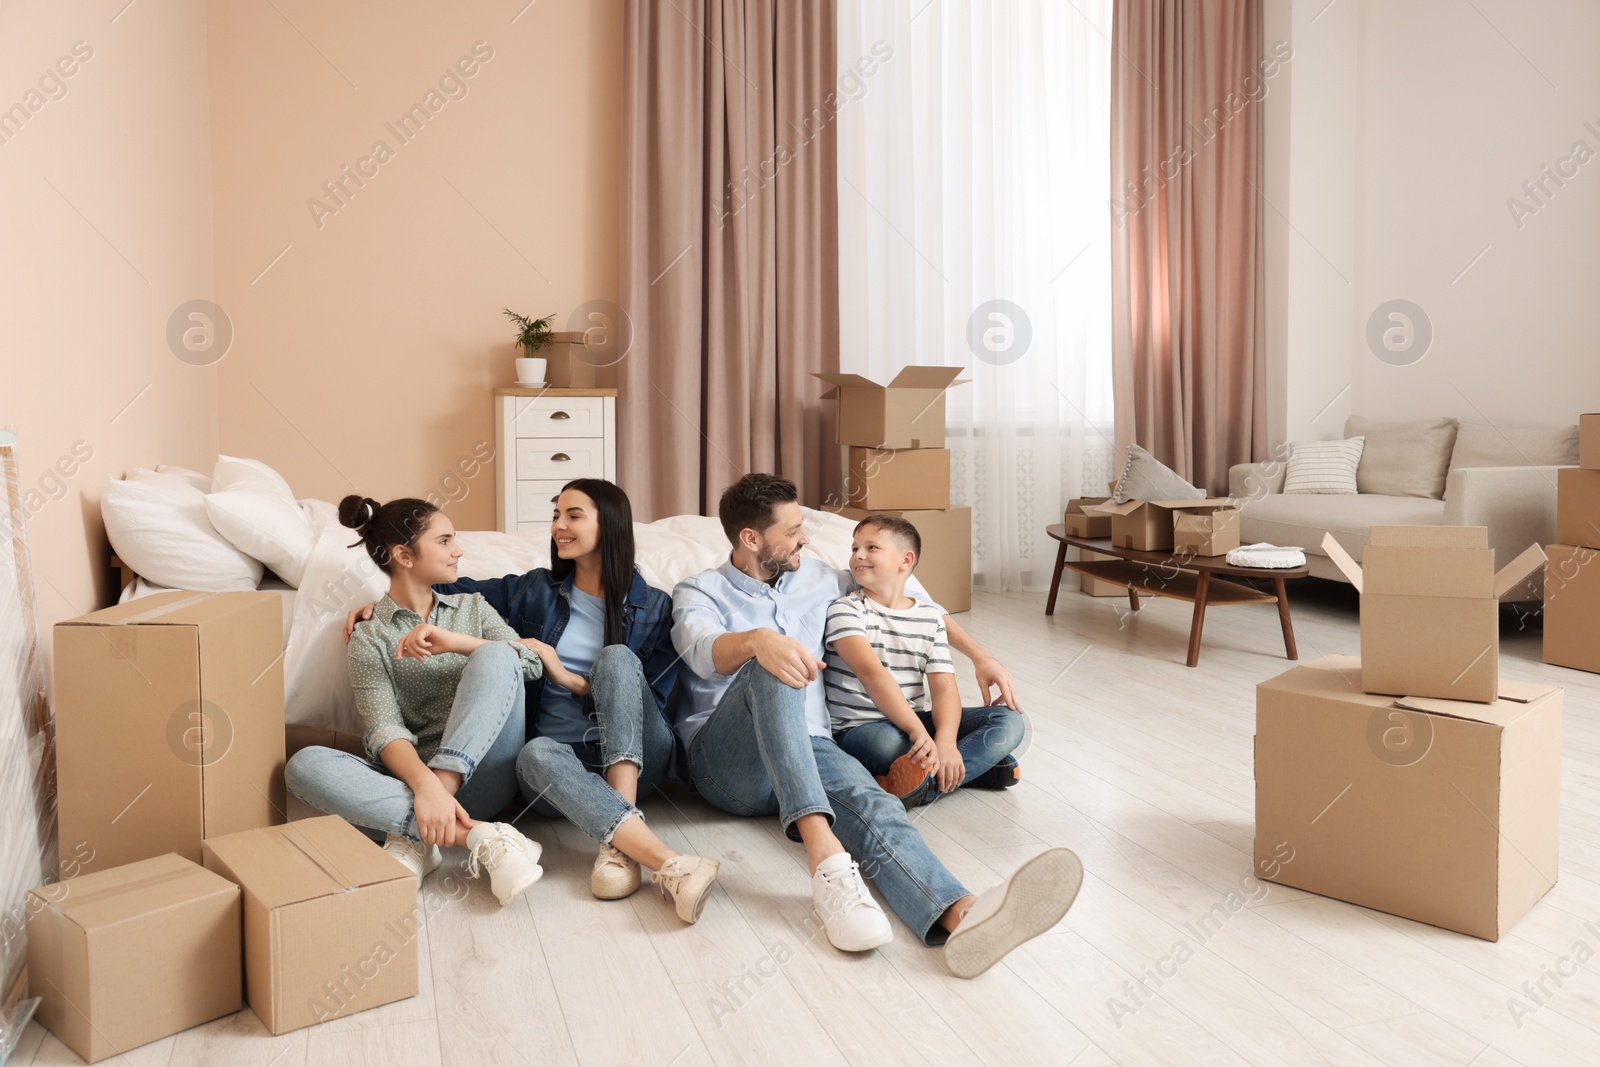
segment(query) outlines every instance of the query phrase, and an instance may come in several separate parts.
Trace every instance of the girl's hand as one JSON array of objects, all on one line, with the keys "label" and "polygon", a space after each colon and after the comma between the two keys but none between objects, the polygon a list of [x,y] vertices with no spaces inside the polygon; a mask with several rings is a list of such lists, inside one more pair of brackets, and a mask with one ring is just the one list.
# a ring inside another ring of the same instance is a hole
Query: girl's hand
[{"label": "girl's hand", "polygon": [[405,635],[398,644],[396,658],[401,659],[408,657],[422,660],[439,653],[463,652],[457,639],[463,636],[429,623],[421,623]]},{"label": "girl's hand", "polygon": [[953,741],[938,740],[935,744],[938,761],[938,787],[941,793],[947,794],[956,790],[964,780],[965,774],[964,761]]},{"label": "girl's hand", "polygon": [[414,815],[419,834],[425,843],[446,847],[465,842],[467,832],[473,824],[465,809],[436,779],[429,775],[432,781],[424,783],[421,789],[414,793]]}]

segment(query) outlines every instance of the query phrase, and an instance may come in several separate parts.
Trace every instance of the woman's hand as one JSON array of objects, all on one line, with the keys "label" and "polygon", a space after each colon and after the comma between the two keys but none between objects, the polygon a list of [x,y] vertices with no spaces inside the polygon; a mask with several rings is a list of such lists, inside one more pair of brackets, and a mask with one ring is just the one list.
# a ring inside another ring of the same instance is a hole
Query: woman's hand
[{"label": "woman's hand", "polygon": [[421,839],[426,843],[447,847],[464,842],[473,822],[461,805],[436,778],[429,774],[414,793],[414,816]]},{"label": "woman's hand", "polygon": [[559,685],[580,697],[586,695],[589,690],[589,683],[586,677],[569,670],[562,664],[554,647],[535,638],[520,638],[521,643],[538,655],[544,667],[546,679]]},{"label": "woman's hand", "polygon": [[435,654],[452,652],[465,654],[469,651],[459,639],[465,636],[429,623],[420,623],[400,639],[397,647],[396,658],[401,659],[408,657],[424,660]]},{"label": "woman's hand", "polygon": [[964,761],[953,740],[937,739],[935,743],[938,762],[937,774],[938,780],[937,784],[940,792],[946,794],[953,792],[960,786],[965,776]]}]

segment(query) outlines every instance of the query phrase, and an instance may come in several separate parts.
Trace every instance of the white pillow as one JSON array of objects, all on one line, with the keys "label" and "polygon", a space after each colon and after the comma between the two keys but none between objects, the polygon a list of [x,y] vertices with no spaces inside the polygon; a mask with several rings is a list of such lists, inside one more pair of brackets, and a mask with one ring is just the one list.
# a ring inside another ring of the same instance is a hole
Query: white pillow
[{"label": "white pillow", "polygon": [[124,480],[109,479],[100,502],[108,539],[119,558],[147,581],[170,588],[213,592],[254,590],[262,578],[262,564],[237,549],[213,527],[207,511],[205,494],[181,478],[155,472],[135,470]]},{"label": "white pillow", "polygon": [[[338,507],[333,503],[313,498],[304,498],[298,501],[302,513],[308,520],[315,536],[319,536],[325,528],[331,525],[339,525]],[[351,530],[353,537],[356,531]]]},{"label": "white pillow", "polygon": [[254,461],[221,456],[212,476],[213,491],[204,499],[211,523],[234,547],[266,565],[291,587],[298,587],[315,539],[312,523],[290,492],[286,482],[267,466]]},{"label": "white pillow", "polygon": [[203,493],[208,493],[212,491],[212,481],[210,477],[199,472],[180,467],[162,464],[158,464],[154,473],[178,478],[192,485]]},{"label": "white pillow", "polygon": [[1112,495],[1112,502],[1119,504],[1131,501],[1155,500],[1159,501],[1201,499],[1206,498],[1206,493],[1189,482],[1142,447],[1135,444],[1129,446],[1127,459]]},{"label": "white pillow", "polygon": [[349,610],[378,600],[388,591],[389,579],[372,562],[363,546],[349,547],[357,532],[338,525],[321,530],[308,559],[295,597],[293,622],[285,652],[285,720],[292,724],[323,726],[360,735],[364,732],[348,675],[346,646],[342,633]]},{"label": "white pillow", "polygon": [[1357,493],[1356,473],[1360,462],[1365,438],[1358,436],[1346,440],[1292,443],[1283,492],[1289,494],[1353,495]]}]

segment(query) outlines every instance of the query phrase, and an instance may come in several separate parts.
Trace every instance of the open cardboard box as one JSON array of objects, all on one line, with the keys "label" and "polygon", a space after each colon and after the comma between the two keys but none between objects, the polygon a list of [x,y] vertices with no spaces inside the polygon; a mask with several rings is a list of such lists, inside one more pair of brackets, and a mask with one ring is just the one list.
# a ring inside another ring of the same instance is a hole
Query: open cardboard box
[{"label": "open cardboard box", "polygon": [[1119,504],[1109,502],[1086,506],[1082,509],[1089,514],[1109,515],[1111,519],[1111,539],[1116,547],[1147,551],[1171,550],[1174,546],[1174,512],[1181,508],[1230,507],[1235,502],[1227,498],[1204,498],[1191,500],[1131,501]]},{"label": "open cardboard box", "polygon": [[1101,538],[1111,536],[1111,516],[1106,514],[1084,512],[1085,506],[1096,506],[1110,502],[1108,496],[1098,498],[1073,498],[1068,501],[1065,508],[1063,525],[1067,535],[1085,538]]},{"label": "open cardboard box", "polygon": [[902,510],[946,510],[950,508],[951,454],[947,448],[878,449],[850,446],[846,469],[846,494],[850,506],[871,511]]},{"label": "open cardboard box", "polygon": [[1220,556],[1240,547],[1240,511],[1233,505],[1208,503],[1204,505],[1176,508],[1173,512],[1173,546],[1175,551],[1195,556]]},{"label": "open cardboard box", "polygon": [[1360,593],[1361,678],[1368,693],[1493,702],[1500,693],[1498,669],[1498,600],[1544,564],[1545,554],[1534,544],[1496,573],[1487,528],[1479,526],[1374,526],[1359,565],[1329,533],[1324,536],[1323,550]]},{"label": "open cardboard box", "polygon": [[170,854],[90,873],[30,890],[26,904],[30,992],[43,998],[35,1019],[89,1064],[241,1010],[240,888],[189,860]]},{"label": "open cardboard box", "polygon": [[1489,940],[1498,940],[1555,884],[1558,872],[1562,690],[1556,686],[1503,681],[1496,701],[1487,704],[1408,696],[1397,699],[1361,691],[1362,662],[1352,656],[1329,656],[1258,684],[1255,747],[1257,871],[1279,883]]},{"label": "open cardboard box", "polygon": [[833,386],[821,399],[838,399],[837,444],[879,449],[917,449],[940,448],[945,446],[946,389],[968,381],[959,377],[962,367],[914,365],[904,367],[888,385],[881,385],[857,374],[818,373],[813,376]]}]

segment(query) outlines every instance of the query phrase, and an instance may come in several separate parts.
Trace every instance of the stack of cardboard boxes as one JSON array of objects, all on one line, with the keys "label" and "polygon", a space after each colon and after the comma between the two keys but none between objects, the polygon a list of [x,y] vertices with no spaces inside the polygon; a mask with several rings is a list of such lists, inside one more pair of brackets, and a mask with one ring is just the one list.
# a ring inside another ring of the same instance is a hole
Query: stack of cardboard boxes
[{"label": "stack of cardboard boxes", "polygon": [[824,509],[857,521],[871,514],[891,514],[905,518],[917,527],[924,549],[915,574],[932,597],[951,613],[971,609],[971,507],[950,505],[951,453],[945,446],[946,389],[959,383],[960,367],[907,366],[886,387],[854,374],[816,374],[833,387],[822,399],[838,399],[837,443],[849,447],[845,475],[846,505],[828,504]]},{"label": "stack of cardboard boxes", "polygon": [[284,724],[281,613],[272,594],[175,592],[151,596],[62,623],[55,628],[56,732],[61,880],[32,890],[26,905],[31,992],[42,999],[36,1018],[89,1063],[239,1010],[246,999],[273,1034],[412,995],[417,991],[414,877],[343,819],[329,817],[284,825]]},{"label": "stack of cardboard boxes", "polygon": [[1600,673],[1600,563],[1595,562],[1600,555],[1600,414],[1587,414],[1580,417],[1580,466],[1557,471],[1557,543],[1547,547],[1548,563],[1544,585],[1543,634],[1544,662]]},{"label": "stack of cardboard boxes", "polygon": [[1553,885],[1557,877],[1562,693],[1559,687],[1510,681],[1498,674],[1498,597],[1537,570],[1545,557],[1536,545],[1497,572],[1483,527],[1374,527],[1360,566],[1329,536],[1323,548],[1361,593],[1361,657],[1329,656],[1258,685],[1255,747],[1257,876],[1485,939],[1497,940]]}]

